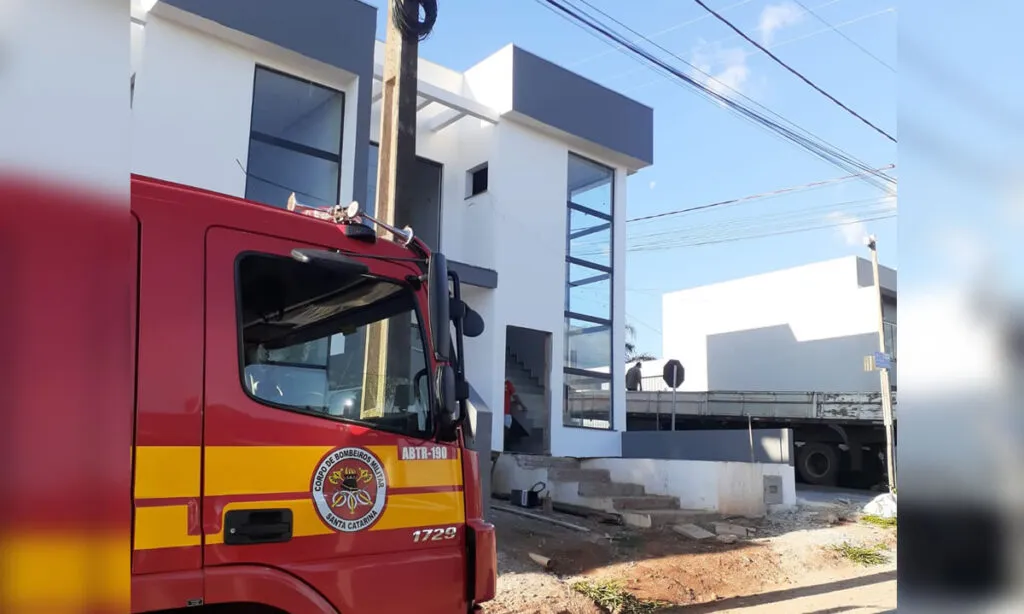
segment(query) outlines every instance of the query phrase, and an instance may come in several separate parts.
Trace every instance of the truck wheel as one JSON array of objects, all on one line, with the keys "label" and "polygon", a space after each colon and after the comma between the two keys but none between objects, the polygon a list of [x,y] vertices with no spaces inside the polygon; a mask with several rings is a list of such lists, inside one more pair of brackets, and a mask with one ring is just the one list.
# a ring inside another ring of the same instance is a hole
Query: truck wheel
[{"label": "truck wheel", "polygon": [[839,459],[836,447],[828,444],[820,443],[806,443],[797,450],[797,469],[801,478],[807,483],[815,485],[836,485],[839,469]]}]

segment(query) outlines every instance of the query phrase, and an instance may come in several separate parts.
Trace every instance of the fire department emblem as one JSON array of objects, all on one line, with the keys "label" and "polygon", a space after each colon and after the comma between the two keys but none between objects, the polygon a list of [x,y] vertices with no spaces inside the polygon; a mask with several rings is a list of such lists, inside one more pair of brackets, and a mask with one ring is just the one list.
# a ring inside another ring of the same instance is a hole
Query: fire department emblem
[{"label": "fire department emblem", "polygon": [[311,490],[315,506],[320,517],[329,527],[342,532],[357,532],[368,528],[373,525],[383,512],[386,503],[387,479],[383,465],[374,454],[362,448],[347,447],[332,451],[321,460],[314,473]]}]

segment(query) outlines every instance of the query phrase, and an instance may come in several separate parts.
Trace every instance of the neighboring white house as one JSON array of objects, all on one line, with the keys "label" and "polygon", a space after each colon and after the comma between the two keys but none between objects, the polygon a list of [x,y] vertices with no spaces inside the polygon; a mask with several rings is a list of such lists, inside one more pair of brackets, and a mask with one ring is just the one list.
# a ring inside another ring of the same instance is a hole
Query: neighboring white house
[{"label": "neighboring white house", "polygon": [[[870,260],[852,256],[745,278],[663,294],[663,357],[680,359],[686,370],[686,380],[680,390],[878,392],[878,373],[864,371],[864,358],[878,350],[878,309]],[[888,353],[895,355],[896,319],[896,270],[879,267]],[[893,387],[896,381],[894,369],[892,375]]]},{"label": "neighboring white house", "polygon": [[[418,169],[412,178],[424,196],[415,209],[396,211],[396,223],[412,225],[418,237],[444,252],[467,286],[463,295],[488,323],[485,335],[467,341],[469,382],[494,413],[492,448],[503,449],[502,413],[507,326],[538,331],[547,343],[519,354],[540,356],[528,366],[547,386],[550,452],[555,455],[618,456],[625,423],[625,397],[616,391],[602,408],[589,407],[586,429],[582,417],[563,414],[564,401],[603,387],[623,391],[626,177],[653,162],[653,110],[523,50],[511,44],[462,73],[423,60],[419,61]],[[376,8],[354,0],[135,0],[132,4],[132,172],[282,206],[292,190],[303,203],[321,205],[359,201],[372,210],[374,201],[383,47],[375,38]],[[590,335],[581,352],[566,350],[566,333]],[[593,366],[616,364],[611,373],[595,371]]]}]

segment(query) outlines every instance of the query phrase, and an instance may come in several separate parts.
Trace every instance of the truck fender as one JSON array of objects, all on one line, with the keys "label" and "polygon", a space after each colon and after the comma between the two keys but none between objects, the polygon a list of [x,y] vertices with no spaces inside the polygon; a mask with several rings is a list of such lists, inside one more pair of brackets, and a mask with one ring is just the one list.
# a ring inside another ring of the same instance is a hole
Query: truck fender
[{"label": "truck fender", "polygon": [[829,424],[828,426],[837,432],[841,438],[844,445],[850,446],[849,438],[847,434],[846,430],[843,426],[834,424]]},{"label": "truck fender", "polygon": [[205,604],[248,602],[268,605],[292,614],[339,614],[337,610],[318,592],[298,578],[282,570],[263,566],[249,565],[234,565],[225,567],[210,567],[205,570]]}]

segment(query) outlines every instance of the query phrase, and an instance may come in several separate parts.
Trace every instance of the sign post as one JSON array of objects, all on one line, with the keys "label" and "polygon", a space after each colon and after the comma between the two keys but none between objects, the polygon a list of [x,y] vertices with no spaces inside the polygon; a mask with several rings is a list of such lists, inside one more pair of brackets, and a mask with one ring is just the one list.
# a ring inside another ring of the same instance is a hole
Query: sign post
[{"label": "sign post", "polygon": [[675,359],[671,359],[664,364],[663,371],[663,380],[673,390],[672,401],[671,428],[672,432],[676,430],[676,396],[677,388],[683,383],[685,375],[685,371],[683,366],[679,360]]}]

